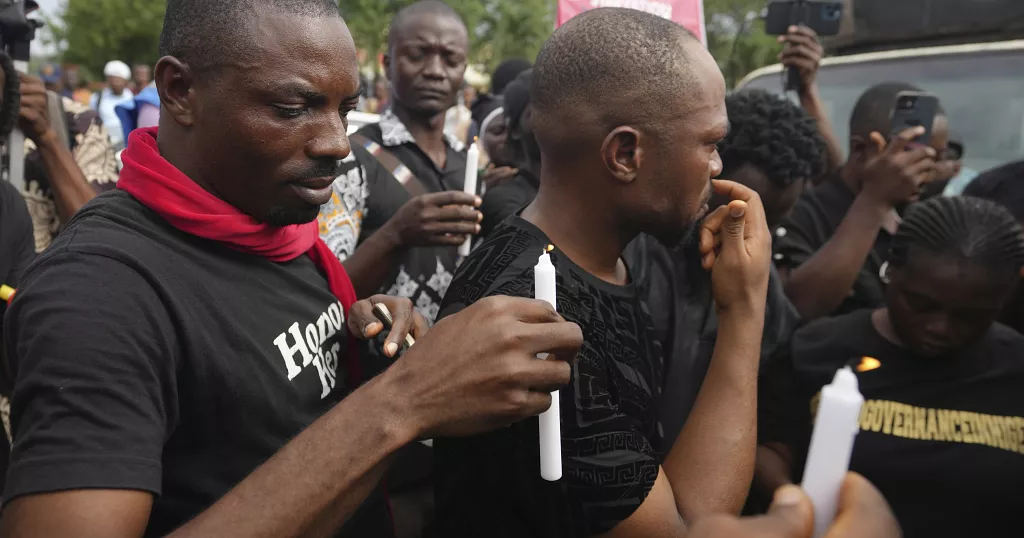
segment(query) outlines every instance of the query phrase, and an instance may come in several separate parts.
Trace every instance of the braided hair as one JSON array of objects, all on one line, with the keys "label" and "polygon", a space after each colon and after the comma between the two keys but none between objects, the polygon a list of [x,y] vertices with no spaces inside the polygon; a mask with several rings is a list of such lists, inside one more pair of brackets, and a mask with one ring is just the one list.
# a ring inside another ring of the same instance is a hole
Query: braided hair
[{"label": "braided hair", "polygon": [[818,129],[816,122],[802,109],[786,99],[762,90],[747,90],[727,96],[726,103],[731,127],[728,135],[719,144],[718,148],[723,164],[723,177],[729,177],[732,172],[746,164],[752,165],[761,170],[772,184],[780,188],[787,188],[799,179],[813,179],[824,173],[826,165],[826,144]]},{"label": "braided hair", "polygon": [[1005,271],[1015,282],[1024,263],[1024,237],[1021,226],[1010,212],[997,203],[967,196],[955,197],[938,197],[913,205],[892,241],[889,259],[889,267],[898,268],[905,266],[913,252],[923,252],[959,261],[978,264],[992,270]]}]

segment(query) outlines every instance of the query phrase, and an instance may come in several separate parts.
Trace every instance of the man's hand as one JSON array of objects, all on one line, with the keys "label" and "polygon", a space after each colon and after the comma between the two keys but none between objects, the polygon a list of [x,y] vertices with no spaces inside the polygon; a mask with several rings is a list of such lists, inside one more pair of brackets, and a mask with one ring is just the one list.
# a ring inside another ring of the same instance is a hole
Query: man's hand
[{"label": "man's hand", "polygon": [[[395,395],[409,406],[407,413],[420,437],[472,435],[506,426],[543,412],[551,403],[550,392],[569,384],[571,373],[570,364],[584,341],[578,325],[566,322],[546,302],[529,299],[494,297],[478,301],[461,312],[441,320],[382,376]],[[537,360],[536,355],[543,352],[552,353],[547,360]]]},{"label": "man's hand", "polygon": [[21,98],[20,104],[19,125],[27,137],[39,144],[40,140],[52,134],[52,130],[48,115],[48,99],[46,90],[42,80],[37,77],[19,73]]},{"label": "man's hand", "polygon": [[[810,500],[798,487],[790,485],[779,489],[776,493],[772,507],[766,515],[747,518],[719,515],[697,521],[687,536],[691,538],[811,538],[813,530],[813,508]],[[849,473],[843,485],[837,517],[824,538],[901,538],[901,530],[885,500],[875,487],[858,474]]]},{"label": "man's hand", "polygon": [[887,145],[883,136],[876,132],[871,133],[867,157],[854,164],[855,181],[861,185],[861,195],[877,203],[890,207],[895,207],[915,200],[922,187],[934,179],[936,168],[936,153],[933,148],[912,143],[913,139],[925,133],[924,127],[915,127],[901,132]]},{"label": "man's hand", "polygon": [[491,188],[504,181],[513,178],[518,171],[518,169],[510,167],[498,167],[491,163],[484,171],[483,181],[487,188]]},{"label": "man's hand", "polygon": [[713,186],[716,193],[728,196],[732,201],[727,205],[718,208],[705,219],[700,231],[700,248],[703,268],[711,271],[713,297],[719,309],[724,312],[736,304],[759,305],[762,309],[766,298],[771,258],[771,240],[762,203],[757,193],[747,187],[731,181],[713,180]]},{"label": "man's hand", "polygon": [[800,75],[800,85],[799,92],[804,93],[810,91],[814,86],[820,62],[824,53],[823,49],[818,41],[816,32],[805,26],[790,26],[787,34],[778,37],[778,42],[787,44],[778,57],[781,63],[786,67],[795,67]]},{"label": "man's hand", "polygon": [[467,237],[479,233],[483,216],[477,209],[483,201],[478,197],[458,191],[443,191],[419,196],[409,201],[386,223],[397,236],[399,242],[406,247],[431,246],[458,246],[464,243]]},{"label": "man's hand", "polygon": [[427,333],[428,327],[427,321],[414,309],[413,304],[409,299],[382,295],[377,295],[357,302],[351,307],[348,319],[348,326],[350,333],[362,339],[369,339],[374,338],[386,328],[373,314],[373,307],[377,304],[383,304],[392,315],[393,323],[383,347],[386,357],[394,357],[405,341],[406,335],[410,334],[417,340]]}]

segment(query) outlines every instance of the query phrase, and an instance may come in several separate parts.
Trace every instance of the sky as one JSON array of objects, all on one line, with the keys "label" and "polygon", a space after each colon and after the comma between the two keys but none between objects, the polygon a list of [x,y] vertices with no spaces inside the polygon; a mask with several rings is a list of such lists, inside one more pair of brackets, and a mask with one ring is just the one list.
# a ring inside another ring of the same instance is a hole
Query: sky
[{"label": "sky", "polygon": [[[40,9],[49,15],[53,15],[59,11],[61,0],[36,0],[40,7]],[[52,54],[54,50],[50,47],[45,47],[37,38],[37,42],[32,44],[32,51],[33,55],[39,54],[44,55]]]}]

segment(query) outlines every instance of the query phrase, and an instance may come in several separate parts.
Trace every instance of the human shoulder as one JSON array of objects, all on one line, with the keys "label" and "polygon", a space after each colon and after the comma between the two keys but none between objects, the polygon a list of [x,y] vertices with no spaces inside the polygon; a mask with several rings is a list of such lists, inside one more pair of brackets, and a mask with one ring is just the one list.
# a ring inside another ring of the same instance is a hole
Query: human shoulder
[{"label": "human shoulder", "polygon": [[380,123],[371,123],[364,126],[357,130],[356,134],[377,144],[383,144],[382,128]]},{"label": "human shoulder", "polygon": [[183,239],[187,234],[176,229],[154,212],[143,205],[125,191],[115,189],[101,194],[85,205],[67,224],[62,232],[40,258],[41,262],[51,255],[63,252],[100,255],[131,264],[147,263],[152,266],[157,266],[174,256],[167,248],[176,239]]},{"label": "human shoulder", "polygon": [[818,371],[833,372],[856,356],[863,355],[865,350],[870,348],[870,343],[880,338],[873,327],[871,319],[873,310],[866,309],[853,312],[845,315],[818,319],[797,330],[793,335],[791,345],[791,354],[796,371]]},{"label": "human shoulder", "polygon": [[481,299],[496,295],[532,297],[533,276],[532,271],[547,241],[544,236],[530,227],[520,217],[514,217],[501,226],[466,258],[456,272],[443,300],[438,319],[457,312]]},{"label": "human shoulder", "polygon": [[1018,373],[1024,372],[1024,360],[1021,360],[1024,355],[1024,335],[1009,327],[1000,323],[994,323],[979,343],[979,347],[976,355],[982,360],[991,360],[993,367]]}]

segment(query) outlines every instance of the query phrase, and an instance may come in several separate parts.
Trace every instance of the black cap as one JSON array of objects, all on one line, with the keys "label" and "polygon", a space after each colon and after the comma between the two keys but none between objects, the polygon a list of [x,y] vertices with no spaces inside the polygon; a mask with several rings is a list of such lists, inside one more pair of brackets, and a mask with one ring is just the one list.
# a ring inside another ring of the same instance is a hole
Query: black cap
[{"label": "black cap", "polygon": [[491,80],[491,94],[496,95],[502,95],[507,87],[519,74],[528,69],[532,68],[532,63],[524,59],[508,59],[500,63],[493,73]]},{"label": "black cap", "polygon": [[509,129],[515,128],[518,124],[524,111],[529,104],[531,98],[530,90],[532,82],[533,69],[529,69],[519,74],[506,88],[504,95],[504,113],[507,119]]}]

